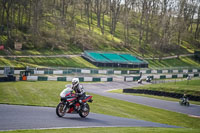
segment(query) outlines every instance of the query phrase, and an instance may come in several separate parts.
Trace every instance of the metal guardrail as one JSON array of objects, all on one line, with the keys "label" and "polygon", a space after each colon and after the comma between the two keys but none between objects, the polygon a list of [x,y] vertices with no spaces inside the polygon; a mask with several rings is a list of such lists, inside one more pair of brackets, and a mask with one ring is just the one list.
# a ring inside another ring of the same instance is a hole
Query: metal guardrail
[{"label": "metal guardrail", "polygon": [[[27,68],[23,70],[27,70],[31,71],[31,74],[65,74],[97,74],[110,75],[115,74],[119,75],[123,74],[125,75],[140,74],[185,74],[194,73],[198,73],[200,72],[200,68],[192,67],[173,68],[167,69],[151,69],[129,70],[123,70],[105,69],[101,69],[77,68],[70,68],[60,67],[42,68],[35,68],[25,67]],[[21,70],[13,68],[9,68],[9,70],[8,67],[0,69],[0,74],[9,74],[7,73],[15,74],[19,74]]]}]

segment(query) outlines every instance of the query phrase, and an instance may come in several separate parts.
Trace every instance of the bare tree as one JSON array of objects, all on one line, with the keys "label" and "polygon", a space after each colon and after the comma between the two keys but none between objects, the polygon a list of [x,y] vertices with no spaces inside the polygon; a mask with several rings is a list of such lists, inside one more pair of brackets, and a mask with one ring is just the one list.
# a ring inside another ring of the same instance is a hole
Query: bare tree
[{"label": "bare tree", "polygon": [[[178,11],[177,24],[177,29],[178,35],[177,36],[178,48],[182,47],[180,46],[181,44],[181,40],[182,34],[185,28],[185,22],[183,18],[184,9],[185,3],[186,5],[186,0],[180,0],[179,3]],[[179,58],[179,49],[177,49],[177,58]]]},{"label": "bare tree", "polygon": [[97,25],[100,29],[101,25],[101,16],[102,4],[102,0],[95,0],[95,11],[97,18]]},{"label": "bare tree", "polygon": [[196,24],[195,37],[196,40],[199,36],[200,34],[200,27],[199,29],[200,21],[200,6],[199,4],[198,11],[198,12]]},{"label": "bare tree", "polygon": [[121,0],[111,0],[110,11],[111,24],[110,28],[110,32],[113,36],[114,35],[116,27],[119,17],[120,14]]},{"label": "bare tree", "polygon": [[105,15],[108,14],[109,2],[108,0],[102,0],[102,5],[103,3],[102,10],[102,22],[101,31],[103,35],[104,33],[104,31],[105,27],[104,29],[105,25]]},{"label": "bare tree", "polygon": [[124,17],[123,21],[124,27],[124,43],[126,47],[129,43],[129,16],[130,8],[131,4],[130,6],[131,2],[134,2],[131,0],[125,0],[124,9],[124,14],[123,19]]},{"label": "bare tree", "polygon": [[85,0],[86,13],[87,17],[87,21],[89,29],[90,31],[90,10],[91,6],[90,8],[91,3],[90,5],[91,1],[92,0]]},{"label": "bare tree", "polygon": [[147,0],[142,0],[141,2],[142,8],[141,17],[140,15],[140,20],[139,29],[140,27],[139,32],[139,43],[140,53],[141,51],[143,58],[144,56],[144,46],[142,46],[142,41],[144,33],[144,29],[142,25],[143,25],[143,23],[145,15],[147,3]]}]

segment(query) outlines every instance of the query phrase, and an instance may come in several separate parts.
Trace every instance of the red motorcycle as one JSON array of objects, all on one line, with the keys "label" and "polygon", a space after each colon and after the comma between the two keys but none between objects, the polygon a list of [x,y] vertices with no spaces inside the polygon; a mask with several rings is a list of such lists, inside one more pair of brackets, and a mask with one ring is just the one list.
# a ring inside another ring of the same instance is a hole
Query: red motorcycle
[{"label": "red motorcycle", "polygon": [[68,87],[68,88],[65,89],[60,93],[61,101],[57,106],[56,109],[56,113],[59,117],[63,117],[65,114],[66,113],[77,113],[81,116],[80,117],[84,118],[89,115],[90,109],[89,104],[86,102],[92,102],[93,100],[92,101],[92,96],[87,95],[81,102],[83,102],[83,103],[81,106],[80,103],[79,104],[78,100],[75,94],[74,94],[72,89]]}]

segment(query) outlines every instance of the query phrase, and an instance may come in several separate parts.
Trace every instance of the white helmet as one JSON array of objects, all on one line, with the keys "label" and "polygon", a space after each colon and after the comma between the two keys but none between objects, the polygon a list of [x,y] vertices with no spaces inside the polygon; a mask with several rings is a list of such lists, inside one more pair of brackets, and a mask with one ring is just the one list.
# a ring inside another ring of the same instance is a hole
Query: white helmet
[{"label": "white helmet", "polygon": [[79,79],[77,78],[73,78],[72,81],[72,86],[74,87],[78,86],[79,82]]}]

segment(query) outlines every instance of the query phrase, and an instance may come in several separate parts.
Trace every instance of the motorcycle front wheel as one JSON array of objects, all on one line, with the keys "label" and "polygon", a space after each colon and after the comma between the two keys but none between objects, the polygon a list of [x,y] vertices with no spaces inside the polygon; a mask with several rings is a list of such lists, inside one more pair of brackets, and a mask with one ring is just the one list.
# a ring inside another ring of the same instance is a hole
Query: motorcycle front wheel
[{"label": "motorcycle front wheel", "polygon": [[90,111],[90,108],[88,104],[86,103],[82,109],[81,109],[79,113],[80,117],[84,118],[87,117]]},{"label": "motorcycle front wheel", "polygon": [[182,107],[183,103],[182,100],[181,102],[180,100],[179,103]]},{"label": "motorcycle front wheel", "polygon": [[56,112],[57,116],[62,117],[64,116],[66,111],[65,110],[65,105],[63,103],[59,103],[56,108]]}]

